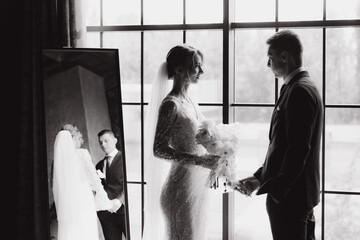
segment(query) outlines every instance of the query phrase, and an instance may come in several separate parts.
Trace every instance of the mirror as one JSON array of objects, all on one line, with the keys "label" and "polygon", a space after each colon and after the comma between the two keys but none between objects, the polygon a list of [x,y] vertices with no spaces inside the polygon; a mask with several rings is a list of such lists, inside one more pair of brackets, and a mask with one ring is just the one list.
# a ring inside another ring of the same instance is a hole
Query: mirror
[{"label": "mirror", "polygon": [[[84,142],[81,147],[89,151],[94,166],[105,158],[105,153],[100,146],[98,134],[102,129],[108,129],[112,131],[117,139],[116,147],[121,154],[120,161],[117,172],[123,175],[123,181],[122,186],[124,193],[122,197],[124,203],[121,208],[125,225],[125,233],[122,239],[130,240],[128,202],[126,172],[122,109],[119,58],[118,49],[65,48],[63,49],[43,49],[42,54],[44,114],[45,120],[46,146],[48,170],[49,214],[51,239],[57,239],[58,224],[53,192],[54,148],[55,138],[63,125],[69,123],[75,125],[82,134]],[[97,221],[99,240],[105,239],[104,235],[98,215]]]}]

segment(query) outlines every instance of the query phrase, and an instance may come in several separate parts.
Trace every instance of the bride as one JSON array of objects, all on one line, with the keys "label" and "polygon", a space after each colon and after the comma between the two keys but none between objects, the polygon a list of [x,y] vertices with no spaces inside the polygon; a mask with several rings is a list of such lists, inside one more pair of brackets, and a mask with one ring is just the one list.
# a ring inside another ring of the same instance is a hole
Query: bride
[{"label": "bride", "polygon": [[[202,68],[203,54],[198,50],[188,45],[179,45],[172,48],[167,54],[166,61],[161,66],[153,84],[151,100],[147,117],[148,128],[147,137],[147,157],[145,161],[146,186],[147,196],[145,210],[145,221],[143,239],[194,240],[201,240],[206,239],[205,233],[207,208],[206,207],[208,187],[205,186],[210,170],[217,167],[219,156],[205,154],[205,149],[200,145],[196,143],[195,135],[201,120],[205,119],[198,106],[188,95],[188,89],[191,83],[196,83],[203,72]],[[173,80],[172,90],[168,93],[168,86],[169,79]],[[161,171],[167,171],[164,175]]]},{"label": "bride", "polygon": [[58,223],[58,240],[77,240],[81,239],[92,240],[99,240],[97,217],[96,211],[103,210],[110,210],[113,205],[113,201],[109,200],[105,191],[97,174],[89,153],[86,149],[80,148],[83,143],[82,133],[73,124],[65,124],[57,134],[54,145],[54,178],[53,191]]}]

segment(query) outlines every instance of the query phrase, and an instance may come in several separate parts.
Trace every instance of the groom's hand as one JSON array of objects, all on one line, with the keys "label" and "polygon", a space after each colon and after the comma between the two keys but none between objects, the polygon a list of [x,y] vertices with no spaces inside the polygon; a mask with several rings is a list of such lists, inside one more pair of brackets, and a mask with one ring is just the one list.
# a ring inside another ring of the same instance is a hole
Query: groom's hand
[{"label": "groom's hand", "polygon": [[246,190],[246,195],[250,196],[254,190],[255,191],[260,186],[260,182],[255,176],[251,176],[249,177],[248,177],[239,181],[240,184],[243,185]]},{"label": "groom's hand", "polygon": [[260,183],[256,177],[252,176],[245,178],[240,180],[237,182],[232,183],[234,189],[245,195],[250,196],[251,196],[252,192],[256,190],[259,187]]}]

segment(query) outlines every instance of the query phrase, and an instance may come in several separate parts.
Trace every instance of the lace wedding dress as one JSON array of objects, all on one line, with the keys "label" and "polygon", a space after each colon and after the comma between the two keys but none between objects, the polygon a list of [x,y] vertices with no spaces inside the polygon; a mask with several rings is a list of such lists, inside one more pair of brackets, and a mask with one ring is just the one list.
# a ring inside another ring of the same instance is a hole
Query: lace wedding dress
[{"label": "lace wedding dress", "polygon": [[[154,148],[155,155],[162,158],[157,161],[163,161],[170,160],[171,164],[166,180],[162,187],[160,200],[165,222],[165,238],[171,240],[201,240],[206,239],[206,235],[207,193],[210,190],[205,185],[209,173],[208,169],[201,167],[201,155],[205,154],[205,149],[200,145],[195,142],[195,136],[199,123],[204,117],[190,99],[182,101],[176,97],[169,96],[164,99],[161,108],[169,108],[166,115],[162,115],[160,110],[159,121],[158,126],[161,126],[161,130],[157,132]],[[171,147],[169,151],[163,150],[167,148],[169,143]]]},{"label": "lace wedding dress", "polygon": [[109,199],[105,190],[97,173],[94,165],[92,162],[91,157],[89,153],[86,149],[76,149],[76,152],[80,161],[79,161],[81,166],[80,166],[82,170],[80,176],[85,184],[90,186],[91,189],[94,193],[93,197],[95,201],[95,207],[96,211],[104,210],[108,210],[112,207],[112,203]]},{"label": "lace wedding dress", "polygon": [[[86,149],[74,149],[70,133],[67,131],[60,131],[56,138],[54,152],[55,150],[54,165],[54,183],[53,190],[58,222],[58,240],[77,240],[81,239],[92,240],[99,240],[99,235],[98,230],[97,215],[96,211],[100,209],[108,209],[113,205],[107,197],[102,185],[100,179],[97,175],[89,153]],[[94,199],[94,192],[96,192],[96,196]]]}]

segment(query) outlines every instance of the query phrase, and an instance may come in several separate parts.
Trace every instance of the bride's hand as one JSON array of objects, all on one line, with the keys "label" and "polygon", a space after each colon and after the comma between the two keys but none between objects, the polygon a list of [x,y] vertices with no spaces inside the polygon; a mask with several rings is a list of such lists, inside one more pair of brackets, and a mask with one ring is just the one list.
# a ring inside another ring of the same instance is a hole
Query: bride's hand
[{"label": "bride's hand", "polygon": [[115,199],[111,200],[111,201],[113,205],[112,208],[111,207],[108,211],[112,213],[114,213],[120,208],[122,204],[120,200],[116,199]]},{"label": "bride's hand", "polygon": [[259,186],[260,182],[253,176],[251,176],[240,180],[230,181],[226,184],[229,186],[233,189],[238,191],[243,194],[247,196],[251,196],[252,192],[256,190]]}]

